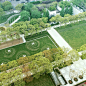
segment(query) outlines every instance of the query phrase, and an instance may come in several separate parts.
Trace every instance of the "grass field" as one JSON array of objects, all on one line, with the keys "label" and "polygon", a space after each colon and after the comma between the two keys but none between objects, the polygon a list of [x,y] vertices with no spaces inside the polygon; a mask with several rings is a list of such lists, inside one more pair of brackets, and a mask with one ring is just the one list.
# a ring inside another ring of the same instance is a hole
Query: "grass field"
[{"label": "grass field", "polygon": [[69,42],[69,44],[72,48],[77,49],[81,47],[79,46],[83,46],[81,45],[86,44],[86,21],[80,21],[79,23],[71,24],[72,25],[63,26],[59,28],[55,28],[60,34],[67,42],[68,44]]},{"label": "grass field", "polygon": [[46,76],[40,76],[40,78],[38,79],[33,79],[33,81],[26,84],[25,86],[55,86],[55,85],[52,80],[50,76],[48,75],[44,75]]},{"label": "grass field", "polygon": [[11,47],[4,49],[0,50],[0,64],[3,63],[14,60],[18,59],[19,57],[23,57],[23,55],[26,55],[27,56],[35,54],[40,52],[41,51],[46,50],[48,48],[56,48],[56,47],[49,37],[48,33],[46,32],[42,32],[44,33],[39,33],[38,35],[28,36],[26,39],[27,42],[22,44]]}]

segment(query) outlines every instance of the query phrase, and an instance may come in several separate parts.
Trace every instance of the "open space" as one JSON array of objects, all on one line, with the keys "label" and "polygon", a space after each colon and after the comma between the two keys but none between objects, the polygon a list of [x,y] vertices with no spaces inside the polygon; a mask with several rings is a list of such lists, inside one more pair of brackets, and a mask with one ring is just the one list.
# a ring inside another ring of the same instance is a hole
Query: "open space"
[{"label": "open space", "polygon": [[61,28],[56,28],[56,29],[59,33],[66,41],[72,48],[77,49],[81,47],[79,46],[83,46],[81,45],[86,44],[86,21],[81,21],[78,23],[72,24],[65,26],[59,27]]},{"label": "open space", "polygon": [[[18,59],[18,58],[27,56],[35,54],[47,49],[56,48],[55,44],[53,42],[50,38],[47,32],[42,32],[44,33],[39,33],[37,38],[35,38],[34,34],[33,36],[29,38],[29,35],[26,39],[27,42],[22,44],[17,45],[15,46],[0,50],[0,65],[2,63],[6,63],[6,62]],[[45,36],[42,36],[43,35]]]},{"label": "open space", "polygon": [[52,80],[50,76],[51,75],[45,75],[43,76],[43,75],[39,77],[41,78],[37,79],[33,79],[33,81],[26,84],[25,86],[55,86],[55,85]]}]

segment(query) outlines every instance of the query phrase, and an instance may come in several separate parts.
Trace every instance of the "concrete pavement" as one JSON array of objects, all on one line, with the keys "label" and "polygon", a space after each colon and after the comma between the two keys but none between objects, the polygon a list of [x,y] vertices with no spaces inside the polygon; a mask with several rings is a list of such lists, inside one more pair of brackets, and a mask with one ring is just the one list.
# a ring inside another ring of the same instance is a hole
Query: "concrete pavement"
[{"label": "concrete pavement", "polygon": [[55,41],[59,46],[59,47],[63,47],[64,45],[65,48],[69,48],[69,50],[72,50],[71,46],[67,43],[57,31],[52,27],[50,28],[52,29],[47,30],[48,32]]}]

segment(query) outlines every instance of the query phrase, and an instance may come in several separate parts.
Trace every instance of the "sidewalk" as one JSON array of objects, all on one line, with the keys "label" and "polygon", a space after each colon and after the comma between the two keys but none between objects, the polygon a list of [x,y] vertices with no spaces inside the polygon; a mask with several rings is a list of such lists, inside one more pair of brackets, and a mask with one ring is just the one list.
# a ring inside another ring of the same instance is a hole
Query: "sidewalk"
[{"label": "sidewalk", "polygon": [[22,16],[19,16],[15,21],[10,24],[10,26],[17,22],[20,18]]},{"label": "sidewalk", "polygon": [[59,47],[63,47],[64,45],[65,48],[69,48],[69,50],[72,50],[71,46],[66,42],[56,30],[55,30],[52,26],[50,30],[47,30],[48,32],[55,41],[59,46]]}]

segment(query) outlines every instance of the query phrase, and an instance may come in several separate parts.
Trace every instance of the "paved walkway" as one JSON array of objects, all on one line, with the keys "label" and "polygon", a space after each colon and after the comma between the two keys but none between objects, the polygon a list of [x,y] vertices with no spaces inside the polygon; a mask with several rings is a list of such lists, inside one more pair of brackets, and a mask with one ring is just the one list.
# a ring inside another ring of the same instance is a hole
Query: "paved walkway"
[{"label": "paved walkway", "polygon": [[15,21],[10,24],[10,26],[17,22],[20,18],[22,16],[19,16]]},{"label": "paved walkway", "polygon": [[57,31],[52,27],[50,28],[52,29],[47,30],[48,32],[55,41],[59,46],[59,47],[63,47],[63,46],[67,48],[69,48],[69,50],[72,50],[71,46],[67,43]]}]

